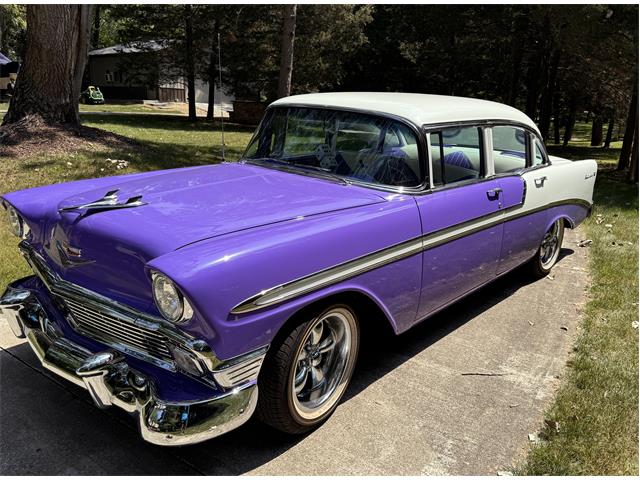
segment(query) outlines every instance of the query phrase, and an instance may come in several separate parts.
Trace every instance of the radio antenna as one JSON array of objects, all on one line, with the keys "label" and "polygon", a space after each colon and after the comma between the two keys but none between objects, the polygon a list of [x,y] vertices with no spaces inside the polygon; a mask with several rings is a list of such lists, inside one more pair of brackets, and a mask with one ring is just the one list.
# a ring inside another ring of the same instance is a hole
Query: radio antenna
[{"label": "radio antenna", "polygon": [[224,129],[224,114],[222,98],[222,82],[221,59],[221,50],[220,33],[217,34],[218,50],[218,63],[219,83],[218,96],[220,99],[220,106],[221,134],[221,138],[222,160],[225,161],[225,152]]}]

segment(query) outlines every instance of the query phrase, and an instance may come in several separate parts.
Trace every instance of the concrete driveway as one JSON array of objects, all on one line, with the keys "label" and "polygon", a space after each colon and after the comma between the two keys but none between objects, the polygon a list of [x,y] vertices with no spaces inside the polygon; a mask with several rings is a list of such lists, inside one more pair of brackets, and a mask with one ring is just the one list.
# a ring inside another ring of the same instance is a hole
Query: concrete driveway
[{"label": "concrete driveway", "polygon": [[305,437],[290,438],[252,421],[236,431],[202,444],[179,448],[160,448],[140,441],[130,418],[116,409],[102,410],[95,408],[86,392],[43,371],[28,346],[13,337],[4,323],[0,331],[0,474],[150,475],[231,474],[312,475],[359,474],[494,474],[520,461],[528,448],[528,434],[537,431],[562,375],[584,302],[587,279],[586,250],[577,246],[580,230],[567,232],[561,260],[550,277],[532,283],[519,272],[511,273],[400,337],[389,338],[381,345],[365,347],[347,396],[327,424]]}]

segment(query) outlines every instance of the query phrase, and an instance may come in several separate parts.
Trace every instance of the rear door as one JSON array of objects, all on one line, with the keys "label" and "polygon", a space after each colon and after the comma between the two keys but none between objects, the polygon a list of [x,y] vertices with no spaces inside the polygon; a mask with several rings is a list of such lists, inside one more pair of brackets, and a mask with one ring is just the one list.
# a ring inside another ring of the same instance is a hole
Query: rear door
[{"label": "rear door", "polygon": [[473,289],[495,277],[501,248],[503,227],[500,221],[504,200],[500,185],[496,179],[488,178],[492,172],[487,172],[487,164],[484,153],[485,147],[486,129],[475,126],[446,128],[428,133],[430,149],[430,170],[433,187],[431,193],[416,197],[422,223],[424,239],[422,292],[417,319],[423,318],[453,301]]},{"label": "rear door", "polygon": [[491,146],[494,170],[505,199],[505,206],[512,205],[516,207],[510,211],[506,211],[507,218],[514,213],[513,220],[505,221],[501,253],[497,273],[500,274],[512,269],[531,258],[535,253],[543,236],[549,214],[547,209],[540,209],[546,205],[547,199],[544,193],[547,180],[545,173],[547,162],[547,157],[539,140],[531,133],[518,126],[508,125],[496,125],[491,128]]}]

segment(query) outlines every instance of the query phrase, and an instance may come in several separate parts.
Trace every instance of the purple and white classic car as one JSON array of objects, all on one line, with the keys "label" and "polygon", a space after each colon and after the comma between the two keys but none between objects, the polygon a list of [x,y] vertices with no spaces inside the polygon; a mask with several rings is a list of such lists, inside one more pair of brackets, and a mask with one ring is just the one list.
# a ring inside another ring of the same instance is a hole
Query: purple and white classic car
[{"label": "purple and white classic car", "polygon": [[245,423],[255,412],[262,421],[286,432],[303,433],[324,421],[336,408],[352,376],[362,333],[373,328],[375,318],[383,319],[397,335],[473,291],[524,263],[537,277],[546,275],[558,259],[565,227],[574,228],[590,213],[597,166],[593,160],[574,162],[548,156],[536,125],[520,111],[498,103],[464,98],[397,93],[329,93],[288,97],[272,103],[239,162],[76,181],[8,193],[2,199],[12,230],[20,239],[19,248],[35,275],[13,282],[0,299],[0,313],[18,337],[25,337],[45,368],[86,389],[99,407],[116,406],[134,414],[144,440],[161,445],[182,445],[210,439]]}]

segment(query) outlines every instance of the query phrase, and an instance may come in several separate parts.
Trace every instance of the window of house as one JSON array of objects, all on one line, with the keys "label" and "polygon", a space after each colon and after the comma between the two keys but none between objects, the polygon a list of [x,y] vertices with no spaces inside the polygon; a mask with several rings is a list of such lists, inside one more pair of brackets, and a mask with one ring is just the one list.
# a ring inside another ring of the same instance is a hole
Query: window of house
[{"label": "window of house", "polygon": [[473,126],[468,127],[453,127],[430,133],[432,172],[434,186],[481,178],[484,174],[482,148],[482,132],[480,128]]},{"label": "window of house", "polygon": [[108,83],[113,83],[114,79],[113,73],[109,70],[106,70],[105,75],[105,81]]},{"label": "window of house", "polygon": [[496,126],[492,128],[493,156],[495,174],[515,171],[527,167],[527,145],[528,137],[526,132],[522,128],[510,126]]}]

